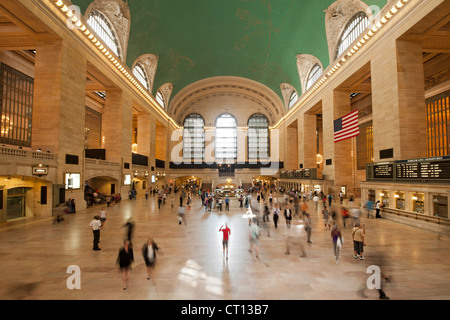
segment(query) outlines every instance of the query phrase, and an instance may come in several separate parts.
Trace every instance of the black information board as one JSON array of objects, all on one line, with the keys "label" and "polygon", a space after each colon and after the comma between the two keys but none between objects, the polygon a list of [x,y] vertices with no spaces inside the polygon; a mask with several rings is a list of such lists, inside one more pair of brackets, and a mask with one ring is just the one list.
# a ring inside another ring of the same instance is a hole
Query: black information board
[{"label": "black information board", "polygon": [[373,166],[373,177],[376,179],[386,179],[393,178],[394,172],[392,163],[380,163]]},{"label": "black information board", "polygon": [[419,159],[401,161],[377,163],[370,165],[369,169],[371,172],[370,178],[375,179],[410,180],[450,180],[450,156],[445,156],[443,157],[439,157]]}]

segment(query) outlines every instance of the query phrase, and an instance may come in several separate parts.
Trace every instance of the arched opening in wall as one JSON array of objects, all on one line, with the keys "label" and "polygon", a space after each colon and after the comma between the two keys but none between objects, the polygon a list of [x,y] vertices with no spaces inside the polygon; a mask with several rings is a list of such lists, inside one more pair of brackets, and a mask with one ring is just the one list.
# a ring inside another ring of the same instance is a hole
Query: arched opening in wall
[{"label": "arched opening in wall", "polygon": [[86,180],[84,186],[84,197],[88,207],[98,205],[107,205],[107,200],[110,199],[111,203],[115,201],[120,201],[122,195],[120,195],[120,184],[118,180],[112,177],[108,176],[94,176],[96,177],[91,177]]},{"label": "arched opening in wall", "polygon": [[149,78],[145,69],[140,63],[136,63],[136,64],[133,69],[133,74],[137,79],[145,88],[148,91],[150,91]]},{"label": "arched opening in wall", "polygon": [[318,63],[313,66],[308,74],[306,82],[305,91],[305,92],[308,91],[321,76],[323,71],[322,68],[319,63]]},{"label": "arched opening in wall", "polygon": [[90,12],[87,22],[90,27],[100,38],[114,53],[119,59],[123,59],[122,50],[121,50],[117,35],[113,28],[111,23],[105,14],[97,10],[94,10]]},{"label": "arched opening in wall", "polygon": [[235,117],[230,114],[226,113],[219,116],[216,121],[215,144],[215,156],[218,163],[230,161],[234,162],[237,157],[238,148],[237,143],[237,121]]},{"label": "arched opening in wall", "polygon": [[270,188],[273,188],[275,185],[275,180],[277,180],[273,177],[267,176],[258,176],[252,178],[252,187],[257,189],[258,190],[262,190]]},{"label": "arched opening in wall", "polygon": [[369,20],[365,12],[361,11],[354,15],[349,21],[341,34],[340,40],[339,40],[334,59],[336,59],[347,50],[350,46],[362,33],[366,29],[369,24]]},{"label": "arched opening in wall", "polygon": [[184,192],[191,192],[192,196],[198,194],[198,191],[202,189],[203,179],[197,176],[193,175],[191,176],[176,177],[175,182],[176,187],[180,188],[181,189],[186,191]]},{"label": "arched opening in wall", "polygon": [[188,160],[192,160],[203,161],[205,154],[205,122],[202,116],[198,114],[189,114],[185,119],[183,125],[183,159]]}]

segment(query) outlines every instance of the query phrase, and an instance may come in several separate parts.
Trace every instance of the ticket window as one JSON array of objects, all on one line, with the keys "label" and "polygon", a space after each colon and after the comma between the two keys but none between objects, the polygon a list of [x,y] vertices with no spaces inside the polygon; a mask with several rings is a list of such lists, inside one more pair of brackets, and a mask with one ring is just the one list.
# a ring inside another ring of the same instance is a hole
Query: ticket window
[{"label": "ticket window", "polygon": [[314,191],[318,193],[322,192],[321,191],[321,186],[319,185],[315,185],[314,187]]},{"label": "ticket window", "polygon": [[380,199],[382,206],[383,204],[385,208],[389,207],[389,191],[385,190],[383,190],[380,194]]},{"label": "ticket window", "polygon": [[434,212],[434,216],[436,216],[444,218],[448,218],[448,197],[446,196],[433,196]]},{"label": "ticket window", "polygon": [[424,212],[424,194],[418,193],[414,194],[413,194],[412,198],[413,210],[415,213],[423,214]]},{"label": "ticket window", "polygon": [[394,196],[395,198],[395,208],[401,210],[405,210],[405,193],[403,192],[396,192]]}]

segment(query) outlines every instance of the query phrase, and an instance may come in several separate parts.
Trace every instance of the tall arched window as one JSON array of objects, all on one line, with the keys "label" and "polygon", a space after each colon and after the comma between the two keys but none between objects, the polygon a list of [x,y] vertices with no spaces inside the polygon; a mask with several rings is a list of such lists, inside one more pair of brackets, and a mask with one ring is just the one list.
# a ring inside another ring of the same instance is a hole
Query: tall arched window
[{"label": "tall arched window", "polygon": [[87,22],[91,28],[101,39],[116,55],[118,57],[122,60],[122,56],[118,40],[115,34],[111,25],[105,15],[99,11],[95,10],[90,13]]},{"label": "tall arched window", "polygon": [[146,74],[145,70],[140,63],[137,63],[133,69],[133,74],[142,85],[148,90],[149,90],[149,86],[147,74]]},{"label": "tall arched window", "polygon": [[251,116],[248,122],[248,159],[263,159],[269,157],[269,123],[268,119],[265,115],[261,114],[256,114]]},{"label": "tall arched window", "polygon": [[160,105],[164,110],[165,108],[165,104],[164,97],[161,91],[158,91],[156,95],[156,100]]},{"label": "tall arched window", "polygon": [[350,20],[346,26],[339,42],[336,53],[335,58],[336,59],[345,51],[349,48],[352,43],[358,38],[367,27],[369,23],[369,20],[365,12],[361,11],[354,15]]},{"label": "tall arched window", "polygon": [[237,122],[234,116],[230,114],[223,114],[217,118],[216,123],[215,146],[215,157],[221,159],[237,159]]},{"label": "tall arched window", "polygon": [[293,91],[291,94],[290,99],[289,97],[288,109],[290,109],[298,100],[298,95],[297,91]]},{"label": "tall arched window", "polygon": [[320,77],[322,74],[322,68],[317,62],[311,69],[311,70],[308,75],[306,83],[306,91],[310,89],[313,85]]},{"label": "tall arched window", "polygon": [[186,117],[184,122],[183,139],[183,158],[188,159],[204,159],[204,148],[205,140],[204,125],[205,123],[203,118],[198,114],[191,114]]}]

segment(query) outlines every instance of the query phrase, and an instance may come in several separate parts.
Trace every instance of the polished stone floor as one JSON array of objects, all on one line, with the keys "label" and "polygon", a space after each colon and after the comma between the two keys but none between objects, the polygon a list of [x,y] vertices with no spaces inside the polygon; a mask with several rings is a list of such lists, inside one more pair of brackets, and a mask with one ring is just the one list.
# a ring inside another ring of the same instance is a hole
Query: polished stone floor
[{"label": "polished stone floor", "polygon": [[[187,211],[187,225],[178,225],[177,209],[167,204],[158,209],[156,198],[127,200],[108,208],[106,226],[101,232],[101,251],[92,251],[92,234],[89,224],[93,216],[99,214],[100,207],[90,208],[69,216],[67,224],[54,224],[52,219],[22,219],[0,225],[0,299],[71,300],[144,300],[148,299],[167,300],[373,300],[379,299],[377,291],[368,289],[366,283],[370,275],[366,272],[369,266],[376,265],[391,279],[383,285],[387,295],[395,300],[450,299],[450,238],[390,221],[361,218],[366,227],[365,261],[352,258],[351,227],[343,228],[344,242],[338,265],[335,261],[329,230],[325,230],[320,216],[313,209],[313,202],[308,203],[313,223],[312,244],[307,246],[305,235],[298,232],[299,218],[295,218],[290,230],[286,226],[284,217],[280,218],[278,230],[270,220],[270,237],[267,229],[263,229],[260,245],[259,259],[249,251],[248,222],[237,201],[232,202],[230,211],[204,212],[199,200],[195,199],[192,209]],[[122,280],[116,262],[118,251],[122,245],[125,234],[124,224],[131,216],[136,224],[134,243],[135,261],[129,277],[127,290],[122,290]],[[149,235],[153,237],[160,248],[152,282],[146,279],[146,269],[140,250]],[[80,267],[81,289],[68,290],[67,285],[68,267],[73,265]],[[227,222],[231,230],[228,260],[223,256],[220,226]],[[290,236],[290,255],[286,255],[286,236]],[[301,257],[302,245],[308,256]]]}]

